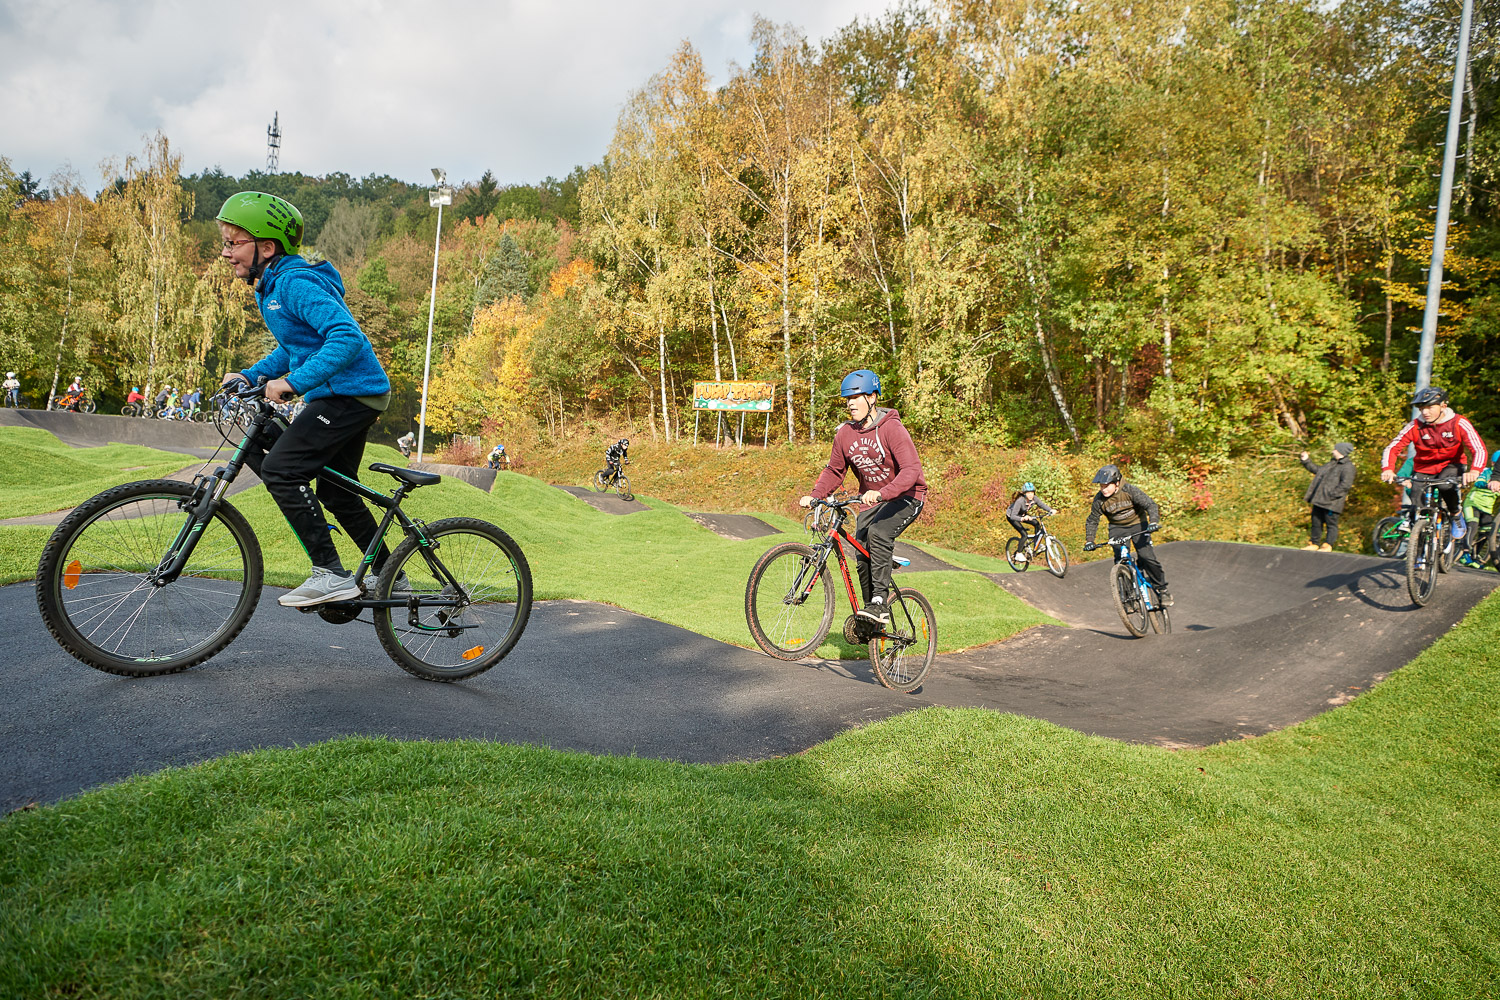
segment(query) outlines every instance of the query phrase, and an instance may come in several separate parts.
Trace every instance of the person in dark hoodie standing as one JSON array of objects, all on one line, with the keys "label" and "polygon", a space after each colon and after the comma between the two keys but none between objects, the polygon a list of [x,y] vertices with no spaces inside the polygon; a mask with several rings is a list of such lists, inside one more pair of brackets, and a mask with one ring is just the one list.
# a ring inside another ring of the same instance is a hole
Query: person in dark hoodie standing
[{"label": "person in dark hoodie standing", "polygon": [[[360,498],[320,472],[325,466],[356,481],[368,431],[389,402],[390,383],[371,345],[345,304],[342,280],[331,263],[309,264],[299,253],[304,226],[300,211],[283,199],[260,192],[239,192],[225,201],[217,217],[222,239],[222,257],[240,278],[254,287],[257,305],[278,346],[250,368],[224,375],[223,386],[267,378],[266,396],[274,402],[302,395],[307,405],[285,430],[271,424],[247,456],[247,462],[263,481],[313,563],[308,581],[279,599],[283,606],[302,607],[355,598],[362,592],[337,554],[323,507],[332,511],[353,541],[364,550],[379,532],[377,523]],[[382,544],[371,569],[378,575],[390,553]],[[367,574],[364,585],[373,591],[379,580]]]},{"label": "person in dark hoodie standing", "polygon": [[877,374],[865,368],[846,374],[840,388],[850,419],[838,427],[829,460],[810,493],[799,500],[802,507],[809,507],[815,499],[824,499],[841,486],[849,469],[853,470],[865,508],[858,516],[855,538],[870,554],[870,558],[855,554],[864,603],[858,617],[883,625],[891,621],[886,598],[890,592],[896,538],[916,519],[924,505],[927,487],[915,445],[894,409],[877,406],[882,386]]},{"label": "person in dark hoodie standing", "polygon": [[1151,533],[1160,530],[1158,505],[1142,490],[1133,484],[1123,482],[1122,473],[1116,465],[1110,464],[1100,467],[1093,480],[1100,488],[1093,499],[1085,524],[1085,550],[1090,551],[1097,547],[1094,540],[1101,515],[1108,520],[1108,536],[1111,540],[1133,536],[1137,561],[1154,588],[1163,606],[1171,606],[1174,602],[1169,591],[1164,571],[1151,543]]},{"label": "person in dark hoodie standing", "polygon": [[1355,468],[1350,458],[1354,447],[1351,443],[1341,442],[1333,446],[1330,461],[1321,465],[1314,464],[1305,451],[1300,454],[1301,463],[1315,475],[1303,498],[1311,505],[1310,543],[1303,550],[1333,551],[1338,539],[1338,522],[1355,479]]}]

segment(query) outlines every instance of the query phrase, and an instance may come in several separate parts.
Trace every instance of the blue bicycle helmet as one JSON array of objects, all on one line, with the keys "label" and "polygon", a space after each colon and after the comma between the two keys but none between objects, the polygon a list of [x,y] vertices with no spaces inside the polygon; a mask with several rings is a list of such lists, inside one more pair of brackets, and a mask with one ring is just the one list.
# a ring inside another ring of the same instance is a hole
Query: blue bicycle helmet
[{"label": "blue bicycle helmet", "polygon": [[1037,487],[1031,482],[1025,482],[1022,487],[1022,492],[1035,492]]},{"label": "blue bicycle helmet", "polygon": [[881,382],[879,376],[873,371],[866,369],[861,369],[850,372],[843,378],[840,388],[840,396],[846,398],[853,396],[873,393],[877,395],[881,394]]}]

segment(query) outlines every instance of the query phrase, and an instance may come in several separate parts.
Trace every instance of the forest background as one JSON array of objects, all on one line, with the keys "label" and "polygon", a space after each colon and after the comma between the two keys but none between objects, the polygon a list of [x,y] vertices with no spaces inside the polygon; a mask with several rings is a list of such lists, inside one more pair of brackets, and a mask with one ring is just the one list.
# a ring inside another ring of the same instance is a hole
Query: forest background
[{"label": "forest background", "polygon": [[[899,6],[814,45],[791,26],[756,22],[754,60],[715,88],[689,43],[625,104],[602,161],[536,184],[499,186],[491,174],[462,186],[441,233],[428,434],[498,437],[521,458],[629,432],[671,449],[694,437],[693,380],[738,378],[777,382],[772,444],[825,447],[842,413],[834,390],[844,371],[870,366],[918,440],[953,454],[1030,446],[1029,454],[1123,461],[1206,509],[1211,477],[1345,439],[1376,446],[1401,426],[1414,373],[1458,23],[1457,2],[1062,3],[952,0]],[[247,289],[217,263],[216,208],[237,189],[267,190],[298,204],[307,222],[307,254],[338,266],[354,312],[392,376],[396,398],[378,433],[396,435],[411,427],[419,402],[437,216],[423,186],[381,176],[184,173],[166,136],[153,136],[140,154],[103,166],[104,188],[90,197],[76,173],[41,181],[0,162],[0,357],[36,400],[80,373],[109,413],[131,385],[205,385],[264,354],[271,343]],[[1477,4],[1434,377],[1500,446],[1500,405],[1492,391],[1500,342],[1500,281],[1496,274],[1500,1]]]}]

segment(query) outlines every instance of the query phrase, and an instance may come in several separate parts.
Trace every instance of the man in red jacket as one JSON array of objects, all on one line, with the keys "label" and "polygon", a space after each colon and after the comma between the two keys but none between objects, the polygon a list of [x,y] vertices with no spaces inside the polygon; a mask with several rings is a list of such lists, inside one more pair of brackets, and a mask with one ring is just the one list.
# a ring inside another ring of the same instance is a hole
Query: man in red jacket
[{"label": "man in red jacket", "polygon": [[861,493],[861,502],[869,506],[859,514],[855,537],[871,556],[855,555],[865,605],[857,615],[882,626],[891,621],[886,599],[891,589],[895,538],[915,520],[924,505],[927,487],[914,443],[895,410],[876,406],[882,386],[877,374],[865,368],[845,375],[840,387],[850,418],[835,434],[830,460],[815,484],[811,494],[801,498],[800,505],[807,508],[816,499],[825,498],[842,485],[847,471],[852,468]]},{"label": "man in red jacket", "polygon": [[[1486,462],[1487,450],[1473,424],[1448,406],[1448,393],[1444,390],[1430,386],[1417,391],[1412,400],[1420,415],[1408,423],[1383,452],[1381,479],[1388,484],[1396,479],[1395,469],[1399,454],[1409,442],[1416,447],[1412,478],[1420,483],[1438,480],[1456,480],[1461,473],[1464,486],[1472,484],[1478,477]],[[1460,539],[1466,536],[1466,525],[1459,508],[1459,490],[1455,485],[1439,490],[1440,498],[1453,516],[1453,538]],[[1464,472],[1462,457],[1467,450],[1469,469]]]}]

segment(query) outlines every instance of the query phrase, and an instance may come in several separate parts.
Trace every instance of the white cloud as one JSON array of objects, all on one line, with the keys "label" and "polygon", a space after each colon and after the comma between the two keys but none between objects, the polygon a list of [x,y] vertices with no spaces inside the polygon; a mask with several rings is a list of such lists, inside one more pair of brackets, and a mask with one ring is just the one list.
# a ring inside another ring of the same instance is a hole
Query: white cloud
[{"label": "white cloud", "polygon": [[189,172],[218,165],[233,175],[265,166],[265,129],[277,112],[283,132],[281,169],[309,173],[387,174],[420,182],[430,166],[445,166],[453,179],[474,179],[490,168],[503,183],[536,181],[600,159],[627,94],[661,69],[684,39],[692,42],[717,80],[724,80],[729,62],[748,63],[754,15],[795,24],[816,42],[857,18],[879,16],[892,0],[762,0],[751,7],[733,0],[582,0],[570,4],[523,0],[308,0],[247,5],[161,0],[0,0],[0,156],[42,178],[68,163],[93,184],[101,160],[140,153],[144,137],[159,128],[169,136]]}]

